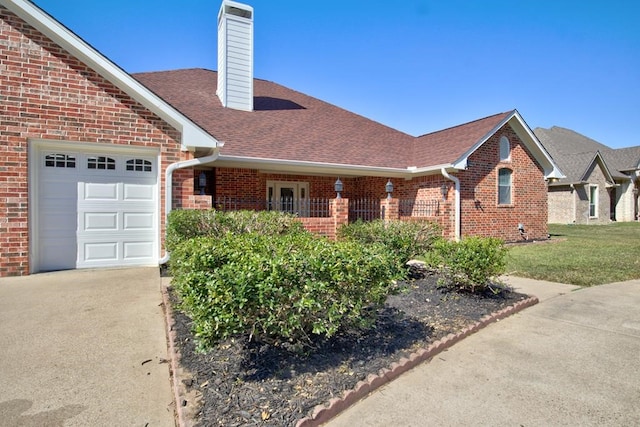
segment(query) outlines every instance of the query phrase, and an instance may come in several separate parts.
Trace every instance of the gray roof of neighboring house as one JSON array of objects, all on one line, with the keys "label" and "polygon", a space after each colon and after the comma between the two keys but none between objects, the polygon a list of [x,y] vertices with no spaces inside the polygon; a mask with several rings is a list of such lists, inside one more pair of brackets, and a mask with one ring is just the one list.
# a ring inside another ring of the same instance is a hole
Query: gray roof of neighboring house
[{"label": "gray roof of neighboring house", "polygon": [[533,131],[554,160],[567,177],[557,182],[558,185],[582,182],[587,171],[599,155],[603,161],[603,166],[613,179],[625,179],[629,177],[622,172],[638,169],[640,161],[640,146],[618,149],[613,149],[592,139],[566,128],[555,126],[549,129],[537,128]]},{"label": "gray roof of neighboring house", "polygon": [[633,170],[640,169],[640,146],[624,148],[614,150],[609,154],[614,161],[618,170],[623,171],[628,171]]}]

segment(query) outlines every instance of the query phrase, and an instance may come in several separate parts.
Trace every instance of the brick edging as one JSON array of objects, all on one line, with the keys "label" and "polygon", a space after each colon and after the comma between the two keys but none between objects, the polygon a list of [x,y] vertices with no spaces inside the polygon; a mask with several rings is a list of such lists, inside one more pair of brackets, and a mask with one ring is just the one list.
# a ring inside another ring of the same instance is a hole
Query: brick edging
[{"label": "brick edging", "polygon": [[483,317],[478,321],[455,334],[450,334],[443,338],[434,342],[425,348],[420,349],[413,353],[407,358],[402,358],[397,362],[392,363],[388,369],[384,368],[379,371],[378,375],[370,374],[364,381],[359,381],[353,389],[345,391],[341,398],[333,398],[323,405],[317,405],[313,410],[312,415],[298,420],[295,427],[315,427],[325,423],[378,388],[449,348],[464,338],[482,329],[490,324],[512,315],[539,302],[537,297],[529,297],[513,305]]},{"label": "brick edging", "polygon": [[[377,375],[371,374],[364,381],[359,381],[353,389],[344,391],[341,398],[333,398],[323,405],[317,405],[313,410],[312,415],[301,419],[297,421],[296,427],[316,427],[328,421],[372,392],[422,363],[434,357],[463,339],[491,324],[516,313],[539,302],[538,297],[532,296],[491,314],[484,316],[478,321],[455,334],[449,334],[445,337],[432,343],[425,348],[418,349],[407,358],[403,357],[397,362],[392,363],[388,368],[381,369]],[[190,427],[191,423],[187,419],[181,400],[180,388],[178,374],[178,364],[180,356],[176,346],[176,334],[172,327],[174,323],[172,309],[169,301],[167,288],[163,285],[162,294],[166,323],[166,331],[168,342],[168,350],[170,359],[171,377],[175,403],[176,421],[178,427]]]},{"label": "brick edging", "polygon": [[165,326],[168,345],[168,356],[170,360],[170,379],[174,397],[175,419],[177,427],[191,427],[191,424],[188,420],[182,402],[182,396],[180,392],[180,381],[178,373],[179,366],[180,354],[177,350],[176,344],[177,338],[176,333],[173,328],[174,323],[173,312],[169,299],[167,286],[161,286],[162,299],[165,316]]}]

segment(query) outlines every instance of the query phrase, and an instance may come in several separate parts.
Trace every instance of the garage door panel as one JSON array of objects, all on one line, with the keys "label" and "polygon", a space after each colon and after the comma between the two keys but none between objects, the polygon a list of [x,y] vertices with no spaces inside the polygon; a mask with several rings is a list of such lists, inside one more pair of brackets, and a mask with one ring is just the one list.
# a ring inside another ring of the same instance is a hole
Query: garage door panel
[{"label": "garage door panel", "polygon": [[117,212],[110,212],[106,213],[102,212],[84,212],[84,222],[83,226],[80,230],[87,231],[95,231],[93,230],[102,231],[109,230],[113,231],[117,231],[119,227],[118,222],[118,216]]},{"label": "garage door panel", "polygon": [[92,242],[90,243],[84,243],[82,247],[83,249],[84,255],[81,260],[82,262],[101,261],[118,261],[118,246],[117,242]]},{"label": "garage door panel", "polygon": [[83,182],[83,187],[84,191],[81,197],[88,201],[95,200],[103,200],[116,201],[119,199],[118,190],[118,183],[105,183]]},{"label": "garage door panel", "polygon": [[151,230],[154,228],[155,216],[153,212],[123,212],[123,228],[126,230]]},{"label": "garage door panel", "polygon": [[[153,157],[125,154],[108,154],[115,163],[115,168],[102,170],[88,167],[90,158],[101,159],[101,153],[71,153],[77,160],[72,168],[43,167],[44,162],[40,162],[38,182],[38,269],[45,270],[132,265],[149,265],[157,262],[158,250],[158,224],[157,163]],[[125,164],[129,158],[147,158],[144,170],[129,170]]]},{"label": "garage door panel", "polygon": [[123,258],[126,260],[133,260],[144,259],[149,257],[153,255],[153,251],[154,245],[152,241],[142,241],[138,242],[125,242],[123,246]]},{"label": "garage door panel", "polygon": [[147,201],[151,202],[155,201],[155,193],[154,188],[150,185],[145,185],[127,184],[125,183],[123,187],[123,197],[124,201]]}]

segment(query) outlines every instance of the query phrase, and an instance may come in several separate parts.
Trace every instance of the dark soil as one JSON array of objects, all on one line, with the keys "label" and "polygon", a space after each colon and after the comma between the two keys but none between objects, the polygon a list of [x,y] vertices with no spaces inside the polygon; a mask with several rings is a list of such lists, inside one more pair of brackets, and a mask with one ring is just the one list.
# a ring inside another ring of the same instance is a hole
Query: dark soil
[{"label": "dark soil", "polygon": [[189,318],[174,310],[178,350],[181,354],[180,366],[189,373],[193,380],[184,381],[188,390],[201,392],[200,406],[195,421],[201,426],[293,426],[300,419],[310,415],[315,406],[326,403],[331,397],[341,397],[343,391],[351,389],[360,381],[419,349],[451,333],[455,333],[486,315],[511,305],[527,297],[507,290],[498,295],[476,295],[447,291],[436,286],[436,276],[402,283],[406,291],[389,298],[385,307],[380,310],[379,317],[374,329],[367,331],[346,331],[336,337],[315,342],[314,349],[303,355],[270,345],[262,345],[242,339],[222,343],[206,354],[196,353]]}]

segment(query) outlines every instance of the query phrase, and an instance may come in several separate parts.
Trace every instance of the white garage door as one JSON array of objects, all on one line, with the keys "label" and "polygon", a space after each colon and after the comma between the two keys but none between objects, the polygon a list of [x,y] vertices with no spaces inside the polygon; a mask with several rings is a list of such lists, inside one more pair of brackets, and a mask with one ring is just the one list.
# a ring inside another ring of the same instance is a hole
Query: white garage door
[{"label": "white garage door", "polygon": [[149,265],[156,263],[158,250],[157,237],[158,210],[157,189],[157,159],[153,156],[139,154],[77,152],[56,149],[38,151],[37,226],[38,234],[37,271],[46,271],[77,268]]}]

